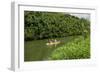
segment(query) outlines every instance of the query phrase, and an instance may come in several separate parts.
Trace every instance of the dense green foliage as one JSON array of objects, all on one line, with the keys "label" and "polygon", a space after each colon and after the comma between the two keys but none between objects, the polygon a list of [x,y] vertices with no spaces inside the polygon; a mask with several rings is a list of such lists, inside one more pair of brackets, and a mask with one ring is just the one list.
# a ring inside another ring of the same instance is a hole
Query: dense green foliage
[{"label": "dense green foliage", "polygon": [[[79,18],[70,14],[66,13],[56,12],[46,12],[28,11],[24,11],[24,24],[25,22],[24,29],[24,38],[25,36],[24,45],[24,61],[29,61],[46,60],[55,60],[72,59],[85,59],[90,58],[90,21],[86,19],[82,18]],[[55,40],[61,43],[57,44],[58,45],[47,45],[48,42],[49,44],[51,40],[51,43],[55,43],[54,40]],[[30,40],[32,41],[29,41]]]},{"label": "dense green foliage", "polygon": [[32,40],[39,39],[52,38],[61,37],[65,37],[71,35],[82,35],[86,36],[84,35],[90,32],[89,28],[90,30],[89,26],[90,28],[90,22],[87,20],[82,18],[82,19],[79,18],[66,13],[62,13],[58,12],[60,13],[52,12],[38,12],[34,11],[36,12],[30,11],[26,11],[24,12],[24,16],[25,20],[24,18],[25,28],[24,30],[25,40]]},{"label": "dense green foliage", "polygon": [[85,59],[90,58],[90,38],[88,37],[84,39],[81,35],[80,37],[77,38],[72,41],[71,41],[68,43],[67,43],[63,46],[56,49],[55,48],[55,52],[54,50],[49,58],[51,60],[56,60],[59,59],[57,60],[61,59],[59,60],[66,59],[82,59],[83,57],[83,59],[87,58]]}]

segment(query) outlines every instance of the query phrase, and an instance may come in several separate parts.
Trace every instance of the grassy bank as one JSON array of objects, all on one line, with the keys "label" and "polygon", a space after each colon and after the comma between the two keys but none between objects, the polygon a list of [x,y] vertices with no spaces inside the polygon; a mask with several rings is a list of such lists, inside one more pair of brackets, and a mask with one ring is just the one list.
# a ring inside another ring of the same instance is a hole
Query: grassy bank
[{"label": "grassy bank", "polygon": [[60,47],[53,51],[50,57],[48,58],[51,60],[56,60],[69,59],[85,59],[90,58],[90,38],[89,37],[85,38],[84,38],[81,36],[77,38],[72,41],[71,41]]}]

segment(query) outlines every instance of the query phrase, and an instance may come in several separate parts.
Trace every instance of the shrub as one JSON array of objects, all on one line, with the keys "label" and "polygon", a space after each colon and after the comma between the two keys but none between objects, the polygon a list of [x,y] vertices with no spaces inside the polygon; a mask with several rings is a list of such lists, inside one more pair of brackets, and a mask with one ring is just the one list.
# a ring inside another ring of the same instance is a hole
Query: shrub
[{"label": "shrub", "polygon": [[74,40],[68,43],[63,46],[56,49],[54,50],[56,51],[53,51],[49,58],[49,59],[54,60],[68,59],[84,59],[82,58],[86,59],[84,58],[90,58],[90,38],[88,37],[84,39],[81,35],[81,37],[77,38]]}]

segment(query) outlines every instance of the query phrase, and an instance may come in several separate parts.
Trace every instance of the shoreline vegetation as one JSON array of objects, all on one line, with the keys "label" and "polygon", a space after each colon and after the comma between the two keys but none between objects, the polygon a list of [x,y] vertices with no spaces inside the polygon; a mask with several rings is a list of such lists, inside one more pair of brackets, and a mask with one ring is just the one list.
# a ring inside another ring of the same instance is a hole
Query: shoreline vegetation
[{"label": "shoreline vegetation", "polygon": [[90,38],[88,37],[84,39],[84,37],[80,36],[78,38],[74,39],[74,40],[69,42],[62,46],[54,50],[51,55],[48,59],[51,60],[60,60],[58,59],[62,60],[73,59],[89,59],[90,57],[90,45],[89,41],[90,43]]},{"label": "shoreline vegetation", "polygon": [[24,11],[24,24],[25,22],[24,29],[24,61],[34,61],[55,60],[60,60],[83,59],[89,59],[91,57],[90,50],[90,21],[83,18],[79,18],[75,16],[66,13],[50,12],[46,12],[28,11]]}]

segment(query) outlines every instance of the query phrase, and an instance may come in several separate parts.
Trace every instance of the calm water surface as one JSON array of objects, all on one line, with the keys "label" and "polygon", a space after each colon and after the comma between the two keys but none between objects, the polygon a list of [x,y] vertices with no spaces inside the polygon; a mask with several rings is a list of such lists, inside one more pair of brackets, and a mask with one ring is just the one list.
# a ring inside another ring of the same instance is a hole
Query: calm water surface
[{"label": "calm water surface", "polygon": [[24,44],[24,61],[35,61],[48,60],[48,56],[50,56],[53,51],[59,47],[60,47],[66,43],[74,39],[76,37],[74,36],[75,37],[71,36],[70,37],[58,38],[56,38],[57,40],[61,42],[61,43],[55,46],[55,45],[50,46],[46,45],[47,41],[47,39],[41,40],[25,41]]}]

